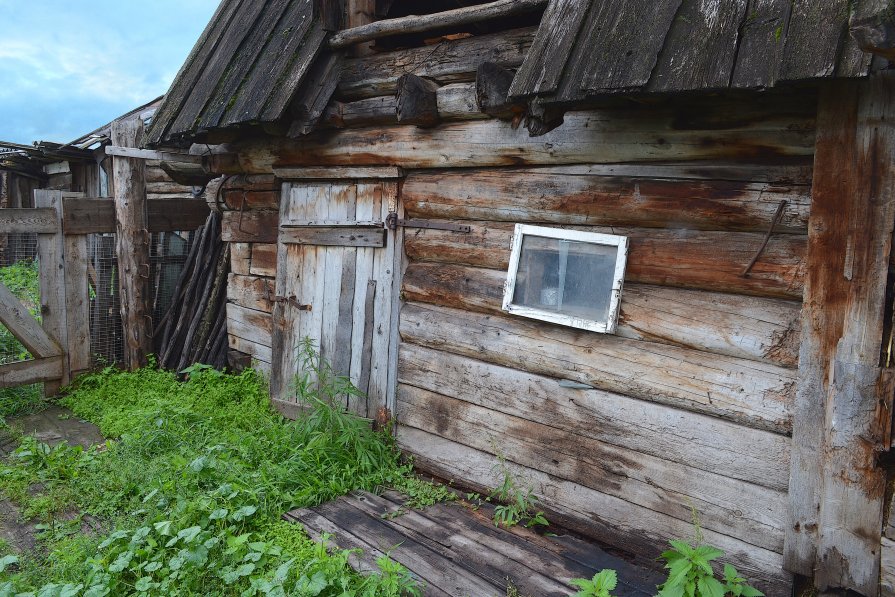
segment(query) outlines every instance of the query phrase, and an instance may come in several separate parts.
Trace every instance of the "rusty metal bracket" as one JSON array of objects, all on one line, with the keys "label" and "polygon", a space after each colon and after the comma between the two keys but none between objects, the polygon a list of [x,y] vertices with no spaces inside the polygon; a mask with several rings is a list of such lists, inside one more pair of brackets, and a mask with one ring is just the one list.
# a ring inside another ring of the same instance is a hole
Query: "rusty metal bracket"
[{"label": "rusty metal bracket", "polygon": [[301,311],[312,311],[312,305],[308,304],[304,304],[300,303],[294,295],[288,297],[280,296],[275,296],[274,299],[275,303],[288,304],[292,306]]},{"label": "rusty metal bracket", "polygon": [[471,226],[441,222],[433,222],[428,220],[416,219],[399,219],[396,213],[389,213],[385,222],[386,227],[391,230],[395,230],[399,227],[417,228],[426,229],[443,230],[464,233],[471,233]]}]

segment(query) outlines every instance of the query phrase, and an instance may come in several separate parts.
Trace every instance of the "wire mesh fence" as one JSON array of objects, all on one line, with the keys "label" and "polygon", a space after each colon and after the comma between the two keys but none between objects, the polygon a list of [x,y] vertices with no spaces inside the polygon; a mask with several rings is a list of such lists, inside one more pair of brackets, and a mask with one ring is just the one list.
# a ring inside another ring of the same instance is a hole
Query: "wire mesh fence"
[{"label": "wire mesh fence", "polygon": [[[36,319],[40,318],[39,267],[37,257],[37,238],[35,234],[0,234],[0,280]],[[9,388],[0,388],[0,416],[7,416],[26,412],[40,400],[42,388],[38,383],[32,385]],[[4,326],[0,323],[0,365],[33,359],[33,357],[15,336]]]}]

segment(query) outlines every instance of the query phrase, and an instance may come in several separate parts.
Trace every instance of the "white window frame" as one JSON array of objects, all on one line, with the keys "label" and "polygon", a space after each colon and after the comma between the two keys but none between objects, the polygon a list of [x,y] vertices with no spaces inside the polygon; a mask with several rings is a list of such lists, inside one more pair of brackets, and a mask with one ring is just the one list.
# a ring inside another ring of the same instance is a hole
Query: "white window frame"
[{"label": "white window frame", "polygon": [[[512,251],[508,269],[507,279],[504,287],[503,310],[507,313],[600,333],[615,333],[617,324],[628,250],[628,238],[623,236],[520,224],[516,224],[512,242]],[[617,253],[607,322],[601,322],[512,303],[514,295],[523,239],[526,236],[535,236],[552,239],[575,241],[617,247]]]}]

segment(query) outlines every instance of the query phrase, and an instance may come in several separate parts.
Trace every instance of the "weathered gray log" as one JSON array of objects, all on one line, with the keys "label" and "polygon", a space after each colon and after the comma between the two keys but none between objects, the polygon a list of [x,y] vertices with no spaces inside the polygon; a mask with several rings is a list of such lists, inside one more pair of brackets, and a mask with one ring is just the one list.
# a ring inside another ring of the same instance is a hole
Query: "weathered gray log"
[{"label": "weathered gray log", "polygon": [[[647,340],[794,368],[798,360],[800,303],[790,301],[627,283],[623,290],[617,335],[638,340]],[[506,271],[486,269],[436,263],[410,263],[403,278],[402,296],[408,301],[420,302],[492,314],[501,314]]]},{"label": "weathered gray log", "polygon": [[416,33],[482,22],[537,10],[546,6],[548,0],[497,0],[490,3],[472,6],[426,15],[412,15],[400,18],[381,20],[341,31],[330,38],[329,45],[331,49],[339,49],[359,43],[401,34]]},{"label": "weathered gray log", "polygon": [[486,315],[431,305],[408,304],[401,311],[400,329],[402,340],[538,374],[570,380],[608,391],[739,422],[748,426],[783,433],[790,432],[789,406],[795,387],[795,373],[791,370],[762,363],[660,344],[574,330],[517,317]]},{"label": "weathered gray log", "polygon": [[139,146],[143,136],[143,122],[138,118],[129,120],[112,122],[112,144],[121,151],[109,154],[117,156],[113,159],[117,243],[121,315],[124,332],[124,359],[126,367],[132,370],[145,365],[152,350],[152,323],[149,308],[149,236],[146,214],[146,193],[144,176],[145,156],[140,151],[131,149]]},{"label": "weathered gray log", "polygon": [[199,164],[176,162],[162,161],[159,166],[169,178],[176,183],[190,187],[195,186],[203,186],[215,176],[209,173]]},{"label": "weathered gray log", "polygon": [[439,85],[433,81],[419,77],[410,73],[401,76],[398,80],[396,95],[396,114],[398,123],[411,124],[421,127],[432,127],[437,125],[440,121],[438,114],[437,97],[436,93]]}]

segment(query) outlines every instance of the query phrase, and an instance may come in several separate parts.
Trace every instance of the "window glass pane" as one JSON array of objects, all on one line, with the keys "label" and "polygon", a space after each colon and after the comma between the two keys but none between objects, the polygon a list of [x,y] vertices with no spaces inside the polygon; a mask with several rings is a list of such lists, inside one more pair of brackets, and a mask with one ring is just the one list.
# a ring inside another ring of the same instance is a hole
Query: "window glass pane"
[{"label": "window glass pane", "polygon": [[609,312],[618,247],[614,246],[525,235],[522,242],[514,295],[513,304],[572,316],[599,322],[608,322]]}]

